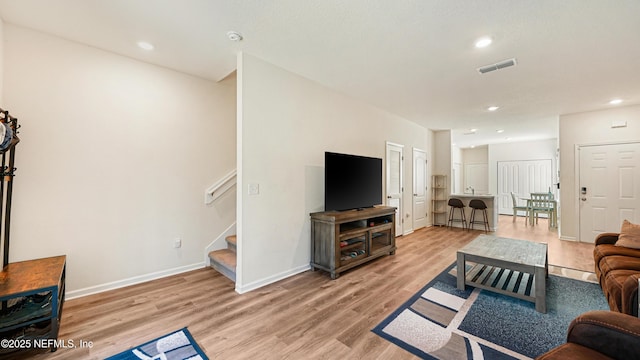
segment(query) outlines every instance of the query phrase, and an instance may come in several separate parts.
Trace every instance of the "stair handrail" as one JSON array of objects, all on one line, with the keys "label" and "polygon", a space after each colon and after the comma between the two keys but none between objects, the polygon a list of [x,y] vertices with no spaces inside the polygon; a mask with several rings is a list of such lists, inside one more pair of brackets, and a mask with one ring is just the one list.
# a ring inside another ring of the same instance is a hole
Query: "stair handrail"
[{"label": "stair handrail", "polygon": [[237,180],[237,169],[234,169],[229,173],[217,182],[205,190],[205,196],[204,200],[206,206],[211,203],[235,185]]}]

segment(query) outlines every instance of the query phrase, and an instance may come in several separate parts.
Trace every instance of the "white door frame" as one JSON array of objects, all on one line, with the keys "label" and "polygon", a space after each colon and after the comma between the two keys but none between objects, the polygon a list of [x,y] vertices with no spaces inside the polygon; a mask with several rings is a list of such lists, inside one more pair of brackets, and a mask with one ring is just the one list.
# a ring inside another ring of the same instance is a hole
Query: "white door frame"
[{"label": "white door frame", "polygon": [[[413,179],[412,206],[413,230],[423,227],[426,227],[428,223],[427,181],[428,163],[426,151],[417,148],[413,148],[413,157],[412,161],[413,169]],[[418,171],[419,167],[418,168],[419,161],[421,164],[424,160],[423,171]],[[420,205],[421,201],[423,205]],[[421,175],[422,179],[419,178]]]},{"label": "white door frame", "polygon": [[458,162],[457,163],[453,163],[452,170],[451,193],[454,194],[460,194],[464,193],[462,186],[463,182],[462,181],[462,164]]},{"label": "white door frame", "polygon": [[[396,236],[403,235],[403,231],[404,227],[403,222],[403,207],[404,179],[403,177],[404,161],[403,151],[404,145],[394,143],[386,141],[385,155],[386,171],[386,206],[396,206]],[[399,162],[400,160],[398,179],[400,188],[398,193],[393,193],[390,188],[392,171],[390,157],[389,155],[391,151],[399,152],[400,156]]]}]

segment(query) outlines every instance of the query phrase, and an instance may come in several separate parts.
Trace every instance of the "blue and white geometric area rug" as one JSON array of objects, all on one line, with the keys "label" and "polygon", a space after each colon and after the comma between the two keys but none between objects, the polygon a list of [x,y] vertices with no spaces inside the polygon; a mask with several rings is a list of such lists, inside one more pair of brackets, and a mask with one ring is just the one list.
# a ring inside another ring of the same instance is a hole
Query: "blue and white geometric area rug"
[{"label": "blue and white geometric area rug", "polygon": [[208,360],[208,358],[197,344],[187,329],[187,328],[182,329],[123,352],[105,359],[108,360],[138,360],[142,359],[147,360]]},{"label": "blue and white geometric area rug", "polygon": [[591,310],[608,310],[608,305],[598,284],[570,278],[550,274],[547,280],[546,314],[536,312],[534,303],[476,288],[467,285],[464,291],[457,289],[455,263],[439,275],[371,331],[423,359],[532,359],[565,342],[569,323],[581,313]]}]

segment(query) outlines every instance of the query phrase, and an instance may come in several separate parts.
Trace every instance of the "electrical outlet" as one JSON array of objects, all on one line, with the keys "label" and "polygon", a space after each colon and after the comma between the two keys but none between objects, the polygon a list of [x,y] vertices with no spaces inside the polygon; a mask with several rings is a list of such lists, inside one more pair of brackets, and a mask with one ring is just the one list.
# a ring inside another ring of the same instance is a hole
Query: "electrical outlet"
[{"label": "electrical outlet", "polygon": [[174,239],[174,248],[181,248],[182,243],[182,239],[178,237]]}]

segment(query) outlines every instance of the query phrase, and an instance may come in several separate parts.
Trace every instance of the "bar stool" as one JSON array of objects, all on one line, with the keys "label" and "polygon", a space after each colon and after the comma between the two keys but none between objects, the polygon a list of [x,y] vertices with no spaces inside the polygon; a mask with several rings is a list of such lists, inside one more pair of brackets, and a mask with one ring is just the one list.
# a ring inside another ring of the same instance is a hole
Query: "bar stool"
[{"label": "bar stool", "polygon": [[[448,202],[450,209],[449,216],[447,224],[450,228],[452,222],[461,222],[463,229],[468,228],[467,224],[464,209],[465,206],[461,200],[456,198],[450,198]],[[454,219],[455,209],[459,209],[461,215],[459,219]]]},{"label": "bar stool", "polygon": [[[469,230],[471,230],[474,224],[483,224],[486,232],[490,231],[487,212],[487,207],[486,203],[482,200],[478,199],[472,199],[469,204],[469,207],[472,208],[469,224]],[[483,220],[475,220],[476,210],[480,210],[483,215]]]}]

